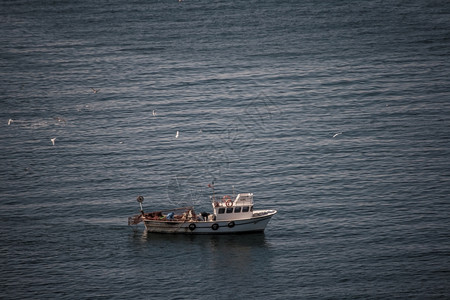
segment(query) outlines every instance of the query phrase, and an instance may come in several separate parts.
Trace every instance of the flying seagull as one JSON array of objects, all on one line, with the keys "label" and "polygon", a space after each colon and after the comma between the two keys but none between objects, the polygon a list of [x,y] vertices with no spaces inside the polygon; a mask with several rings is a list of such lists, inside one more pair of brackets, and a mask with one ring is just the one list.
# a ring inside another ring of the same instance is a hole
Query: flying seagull
[{"label": "flying seagull", "polygon": [[66,120],[60,117],[53,118],[57,121],[60,122],[62,122],[66,123]]},{"label": "flying seagull", "polygon": [[178,138],[179,136],[179,131],[177,131],[176,134],[175,138]]},{"label": "flying seagull", "polygon": [[343,133],[341,132],[337,132],[339,133],[335,133],[333,136],[333,138],[337,137],[339,135]]},{"label": "flying seagull", "polygon": [[152,112],[153,117],[154,116],[156,116],[156,111],[154,109]]},{"label": "flying seagull", "polygon": [[93,93],[97,93],[101,90],[99,89],[95,89],[91,87],[91,88],[93,92]]},{"label": "flying seagull", "polygon": [[51,138],[52,145],[54,146],[55,144],[56,136],[55,138]]},{"label": "flying seagull", "polygon": [[12,118],[11,120],[10,118],[8,121],[8,126],[13,122]]}]

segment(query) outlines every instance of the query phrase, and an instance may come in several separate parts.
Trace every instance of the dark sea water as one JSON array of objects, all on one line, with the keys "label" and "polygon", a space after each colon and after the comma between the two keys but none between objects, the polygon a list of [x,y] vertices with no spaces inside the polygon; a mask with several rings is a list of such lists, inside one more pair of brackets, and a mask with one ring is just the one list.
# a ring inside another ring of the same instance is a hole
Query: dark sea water
[{"label": "dark sea water", "polygon": [[[450,299],[450,2],[441,0],[381,1],[244,0],[28,1],[2,1],[0,5],[0,299]],[[145,210],[194,205],[197,211],[210,210],[208,183],[214,181],[218,195],[253,191],[257,209],[278,209],[264,234],[228,236],[183,236],[146,234],[142,226],[128,227],[127,218],[140,210],[135,197],[143,194]]]}]

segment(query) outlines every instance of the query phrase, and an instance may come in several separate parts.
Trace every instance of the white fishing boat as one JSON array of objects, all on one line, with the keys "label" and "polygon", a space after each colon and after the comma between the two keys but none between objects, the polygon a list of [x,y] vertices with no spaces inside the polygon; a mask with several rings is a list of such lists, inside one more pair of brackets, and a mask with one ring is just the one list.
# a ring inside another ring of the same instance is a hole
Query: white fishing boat
[{"label": "white fishing boat", "polygon": [[143,197],[139,196],[137,200],[140,204],[142,213],[129,218],[128,225],[134,225],[143,222],[148,232],[161,233],[205,234],[226,234],[241,233],[262,232],[264,231],[272,216],[276,214],[277,210],[254,210],[253,193],[242,193],[235,196],[225,196],[218,201],[214,196],[212,201],[213,213],[204,212],[197,214],[192,207],[185,207],[174,209],[149,212],[145,214],[142,207]]}]

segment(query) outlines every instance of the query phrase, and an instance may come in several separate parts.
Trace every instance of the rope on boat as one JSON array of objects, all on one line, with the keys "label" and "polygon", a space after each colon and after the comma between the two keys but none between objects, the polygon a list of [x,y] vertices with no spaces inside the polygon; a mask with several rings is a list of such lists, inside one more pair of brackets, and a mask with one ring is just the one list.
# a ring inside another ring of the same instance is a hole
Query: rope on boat
[{"label": "rope on boat", "polygon": [[142,214],[138,214],[140,215],[136,215],[128,218],[128,223],[129,227],[131,225],[136,225],[143,221],[143,219]]}]

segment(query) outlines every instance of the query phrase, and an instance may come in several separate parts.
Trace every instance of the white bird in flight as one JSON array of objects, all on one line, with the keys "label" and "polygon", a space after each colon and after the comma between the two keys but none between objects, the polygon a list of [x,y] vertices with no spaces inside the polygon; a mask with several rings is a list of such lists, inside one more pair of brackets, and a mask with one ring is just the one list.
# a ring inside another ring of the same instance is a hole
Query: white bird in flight
[{"label": "white bird in flight", "polygon": [[341,132],[337,132],[339,133],[335,133],[333,136],[333,138],[337,137],[339,135],[343,133]]},{"label": "white bird in flight", "polygon": [[8,126],[13,122],[12,118],[11,120],[10,118],[8,121]]},{"label": "white bird in flight", "polygon": [[62,122],[66,123],[66,120],[60,117],[53,118],[57,121],[60,122]]},{"label": "white bird in flight", "polygon": [[153,117],[154,116],[156,116],[156,111],[154,109],[152,112]]},{"label": "white bird in flight", "polygon": [[52,145],[54,146],[55,144],[56,136],[55,138],[51,138]]},{"label": "white bird in flight", "polygon": [[176,134],[175,138],[178,138],[179,136],[179,131],[177,131]]}]

